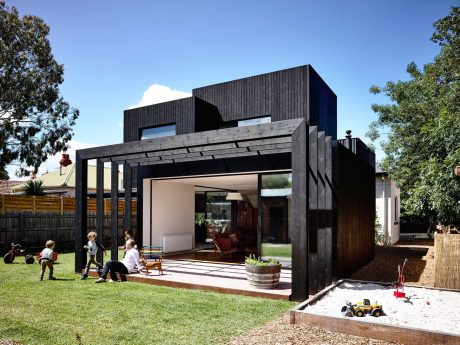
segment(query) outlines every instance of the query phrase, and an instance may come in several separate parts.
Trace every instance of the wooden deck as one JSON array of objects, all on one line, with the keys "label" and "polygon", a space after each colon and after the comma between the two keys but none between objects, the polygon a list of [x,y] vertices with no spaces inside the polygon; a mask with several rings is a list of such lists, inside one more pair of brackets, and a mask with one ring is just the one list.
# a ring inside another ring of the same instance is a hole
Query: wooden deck
[{"label": "wooden deck", "polygon": [[[291,270],[287,269],[282,269],[279,287],[272,289],[260,289],[250,286],[247,281],[244,264],[218,262],[188,259],[163,259],[163,266],[164,274],[160,276],[157,270],[154,270],[147,276],[135,273],[127,275],[127,280],[134,282],[179,288],[198,289],[213,291],[222,293],[233,294],[274,299],[284,299],[288,300],[291,293]],[[92,270],[89,275],[93,277],[98,276],[96,271]]]}]

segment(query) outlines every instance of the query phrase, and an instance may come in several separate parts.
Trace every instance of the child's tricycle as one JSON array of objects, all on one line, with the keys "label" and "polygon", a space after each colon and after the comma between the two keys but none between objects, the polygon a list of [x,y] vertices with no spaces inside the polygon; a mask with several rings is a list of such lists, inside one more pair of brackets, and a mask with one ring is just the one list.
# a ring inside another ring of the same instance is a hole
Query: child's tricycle
[{"label": "child's tricycle", "polygon": [[16,256],[24,256],[25,258],[25,262],[28,264],[33,264],[35,260],[33,255],[29,253],[24,249],[22,249],[22,245],[18,244],[11,243],[11,249],[4,255],[3,259],[6,265],[7,264],[11,264],[14,260]]}]

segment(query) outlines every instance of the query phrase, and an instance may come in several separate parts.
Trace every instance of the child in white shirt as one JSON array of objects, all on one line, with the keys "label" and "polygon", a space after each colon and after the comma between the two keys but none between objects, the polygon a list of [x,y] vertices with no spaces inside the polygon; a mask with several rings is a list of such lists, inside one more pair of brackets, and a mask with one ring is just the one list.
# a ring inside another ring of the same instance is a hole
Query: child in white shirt
[{"label": "child in white shirt", "polygon": [[55,246],[55,242],[49,239],[46,243],[46,248],[42,250],[40,254],[40,258],[39,262],[41,266],[41,270],[39,278],[40,281],[42,281],[46,268],[47,266],[49,270],[49,280],[56,280],[56,279],[53,275],[53,271],[54,259],[53,250]]}]

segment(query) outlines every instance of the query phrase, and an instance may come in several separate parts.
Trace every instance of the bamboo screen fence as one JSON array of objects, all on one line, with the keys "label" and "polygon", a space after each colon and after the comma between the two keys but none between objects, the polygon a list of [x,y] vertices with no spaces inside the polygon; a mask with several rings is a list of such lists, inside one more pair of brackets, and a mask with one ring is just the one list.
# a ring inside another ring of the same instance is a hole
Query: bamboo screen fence
[{"label": "bamboo screen fence", "polygon": [[435,234],[435,286],[441,288],[446,288],[460,290],[460,234]]}]

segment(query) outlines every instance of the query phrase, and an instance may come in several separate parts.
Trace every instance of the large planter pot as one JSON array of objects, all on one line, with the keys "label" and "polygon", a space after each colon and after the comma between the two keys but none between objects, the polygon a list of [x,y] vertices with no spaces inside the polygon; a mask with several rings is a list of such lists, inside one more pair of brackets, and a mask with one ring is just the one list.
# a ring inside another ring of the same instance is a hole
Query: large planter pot
[{"label": "large planter pot", "polygon": [[279,283],[281,268],[281,264],[275,265],[263,266],[251,265],[246,263],[245,265],[247,278],[249,284],[257,288],[270,289],[276,287]]}]

